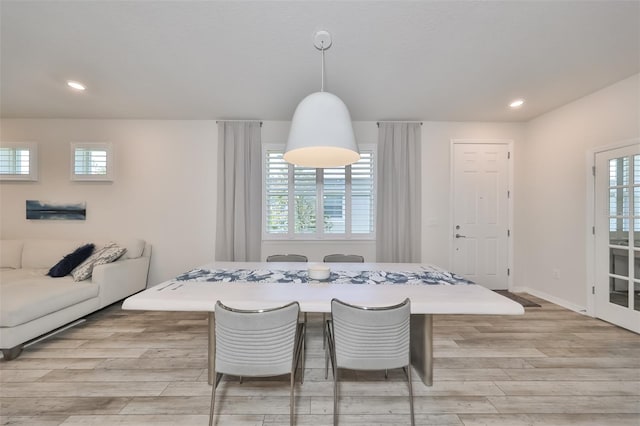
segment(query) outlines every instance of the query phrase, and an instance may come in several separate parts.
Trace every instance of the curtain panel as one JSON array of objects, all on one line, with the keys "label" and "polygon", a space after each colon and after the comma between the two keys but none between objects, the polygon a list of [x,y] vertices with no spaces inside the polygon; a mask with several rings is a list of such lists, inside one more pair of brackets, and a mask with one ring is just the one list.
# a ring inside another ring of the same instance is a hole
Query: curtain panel
[{"label": "curtain panel", "polygon": [[380,122],[378,138],[378,165],[376,231],[376,256],[378,262],[421,262],[421,123],[389,122]]},{"label": "curtain panel", "polygon": [[261,126],[259,121],[218,121],[218,184],[215,256],[217,261],[259,261],[261,252],[261,192],[262,172],[261,149]]}]

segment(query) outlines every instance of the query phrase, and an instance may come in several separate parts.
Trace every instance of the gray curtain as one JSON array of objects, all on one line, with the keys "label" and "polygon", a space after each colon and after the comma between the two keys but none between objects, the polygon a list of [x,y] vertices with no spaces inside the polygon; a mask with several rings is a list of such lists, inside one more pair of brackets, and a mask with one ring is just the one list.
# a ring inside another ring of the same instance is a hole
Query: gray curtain
[{"label": "gray curtain", "polygon": [[259,261],[261,249],[261,192],[262,172],[261,149],[261,127],[259,121],[218,121],[218,190],[216,240],[216,261]]},{"label": "gray curtain", "polygon": [[377,262],[421,262],[421,127],[419,123],[380,122],[378,138],[378,162],[376,240]]}]

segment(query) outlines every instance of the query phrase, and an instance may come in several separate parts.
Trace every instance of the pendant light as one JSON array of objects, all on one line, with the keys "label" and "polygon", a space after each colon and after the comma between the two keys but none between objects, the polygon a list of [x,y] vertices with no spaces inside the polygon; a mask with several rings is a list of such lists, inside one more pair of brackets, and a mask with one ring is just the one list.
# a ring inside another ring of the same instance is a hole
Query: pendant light
[{"label": "pendant light", "polygon": [[335,95],[324,91],[324,53],[332,44],[330,34],[326,31],[318,31],[315,35],[314,46],[322,52],[322,82],[321,91],[310,94],[299,103],[293,115],[289,136],[284,155],[284,160],[297,166],[320,168],[338,167],[347,165],[358,161],[360,156],[356,142],[348,109],[342,100]]}]

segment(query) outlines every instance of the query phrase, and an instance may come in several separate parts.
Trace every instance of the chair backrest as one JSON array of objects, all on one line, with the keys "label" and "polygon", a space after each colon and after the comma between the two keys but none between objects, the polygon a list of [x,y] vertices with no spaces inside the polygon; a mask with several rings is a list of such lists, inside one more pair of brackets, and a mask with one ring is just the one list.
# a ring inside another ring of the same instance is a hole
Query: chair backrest
[{"label": "chair backrest", "polygon": [[274,255],[269,255],[266,260],[268,262],[307,262],[308,260],[307,256],[303,255],[295,254],[278,254]]},{"label": "chair backrest", "polygon": [[364,257],[360,255],[335,254],[331,254],[324,257],[323,261],[329,263],[364,263]]},{"label": "chair backrest", "polygon": [[293,361],[299,310],[299,303],[293,302],[281,307],[265,310],[241,310],[228,307],[217,301],[215,309],[215,370],[220,373],[241,376],[270,376],[291,373]]},{"label": "chair backrest", "polygon": [[336,367],[358,370],[373,370],[398,368],[410,365],[410,300],[408,299],[397,305],[382,307],[364,307],[351,305],[333,298],[331,307],[335,347]]}]

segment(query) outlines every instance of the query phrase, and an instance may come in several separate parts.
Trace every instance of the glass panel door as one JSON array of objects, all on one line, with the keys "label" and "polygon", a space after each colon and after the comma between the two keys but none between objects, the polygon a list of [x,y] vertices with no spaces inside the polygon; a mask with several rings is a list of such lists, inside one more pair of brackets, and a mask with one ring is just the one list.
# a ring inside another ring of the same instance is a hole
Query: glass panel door
[{"label": "glass panel door", "polygon": [[596,154],[596,287],[596,316],[624,327],[639,331],[640,327],[640,154],[640,148],[637,144]]}]

